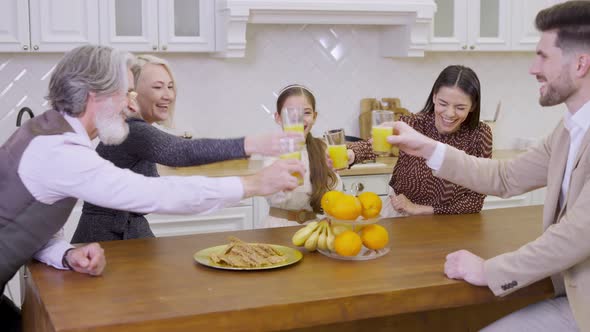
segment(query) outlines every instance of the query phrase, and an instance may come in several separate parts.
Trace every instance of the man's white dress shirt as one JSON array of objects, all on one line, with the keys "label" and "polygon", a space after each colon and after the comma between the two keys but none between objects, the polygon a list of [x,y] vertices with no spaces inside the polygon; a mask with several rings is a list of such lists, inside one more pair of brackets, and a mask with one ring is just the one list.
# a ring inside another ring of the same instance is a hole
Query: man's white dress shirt
[{"label": "man's white dress shirt", "polygon": [[[198,176],[184,177],[146,177],[126,169],[119,168],[101,157],[93,150],[91,141],[81,122],[76,118],[64,114],[65,119],[75,131],[57,135],[38,136],[33,139],[23,153],[18,169],[18,173],[23,183],[35,199],[47,205],[68,197],[78,198],[96,205],[114,209],[143,213],[150,213],[154,212],[172,214],[207,213],[238,203],[245,192],[239,177],[212,178]],[[35,255],[36,259],[57,268],[64,269],[62,258],[65,251],[72,247],[63,237],[63,232],[59,232]]]}]

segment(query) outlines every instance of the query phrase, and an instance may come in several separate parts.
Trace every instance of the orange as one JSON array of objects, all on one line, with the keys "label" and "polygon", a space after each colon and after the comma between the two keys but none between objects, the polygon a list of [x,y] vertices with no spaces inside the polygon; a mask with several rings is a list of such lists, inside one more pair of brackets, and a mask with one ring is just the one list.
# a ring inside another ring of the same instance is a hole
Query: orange
[{"label": "orange", "polygon": [[322,197],[321,202],[321,206],[325,213],[330,214],[331,214],[331,208],[334,203],[339,199],[337,198],[344,196],[344,193],[343,193],[339,191],[333,190],[325,193]]},{"label": "orange", "polygon": [[379,196],[372,192],[364,192],[357,196],[362,206],[362,210],[361,215],[366,219],[373,218],[379,215],[382,208],[382,202]]},{"label": "orange", "polygon": [[353,220],[357,219],[360,215],[362,210],[362,206],[359,200],[355,196],[345,194],[340,197],[334,202],[332,204],[329,211],[330,215],[337,219],[346,220]]},{"label": "orange", "polygon": [[361,249],[362,243],[360,236],[356,233],[352,231],[345,231],[336,236],[334,243],[334,248],[337,254],[344,256],[355,256],[359,253]]},{"label": "orange", "polygon": [[361,232],[361,236],[362,244],[366,247],[370,249],[376,250],[384,248],[387,244],[389,239],[387,230],[383,226],[376,224],[372,224],[364,227]]}]

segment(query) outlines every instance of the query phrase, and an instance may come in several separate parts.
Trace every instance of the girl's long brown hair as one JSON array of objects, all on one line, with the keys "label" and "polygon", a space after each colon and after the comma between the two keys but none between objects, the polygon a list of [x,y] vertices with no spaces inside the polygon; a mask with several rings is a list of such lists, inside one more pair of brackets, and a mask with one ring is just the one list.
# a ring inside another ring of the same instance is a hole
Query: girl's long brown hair
[{"label": "girl's long brown hair", "polygon": [[[309,157],[310,173],[310,179],[312,186],[312,192],[310,196],[310,205],[315,213],[322,213],[321,206],[321,199],[324,193],[333,189],[338,181],[337,177],[333,170],[328,167],[326,160],[326,145],[323,140],[313,137],[310,132],[306,137],[306,146]],[[316,113],[316,103],[315,98],[311,92],[306,88],[300,85],[290,85],[283,89],[278,97],[276,106],[279,116],[287,98],[291,96],[304,96],[311,105],[314,113]]]}]

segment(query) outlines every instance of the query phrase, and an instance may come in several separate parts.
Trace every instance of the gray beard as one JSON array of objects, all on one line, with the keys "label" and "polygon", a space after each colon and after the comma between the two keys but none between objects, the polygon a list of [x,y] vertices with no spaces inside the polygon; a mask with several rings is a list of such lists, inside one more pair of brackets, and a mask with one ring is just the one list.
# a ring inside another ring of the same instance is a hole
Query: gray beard
[{"label": "gray beard", "polygon": [[112,99],[107,104],[106,102],[105,107],[97,112],[95,122],[98,133],[98,136],[101,142],[106,145],[119,145],[127,138],[129,131],[129,127],[121,113],[114,113],[112,110],[113,106]]}]

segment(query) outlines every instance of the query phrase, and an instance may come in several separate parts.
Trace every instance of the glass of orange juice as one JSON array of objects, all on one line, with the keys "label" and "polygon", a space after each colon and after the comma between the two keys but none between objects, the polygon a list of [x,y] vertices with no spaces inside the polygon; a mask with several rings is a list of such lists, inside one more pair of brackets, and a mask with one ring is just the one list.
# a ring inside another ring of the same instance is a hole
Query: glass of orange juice
[{"label": "glass of orange juice", "polygon": [[282,122],[284,132],[292,132],[304,134],[304,112],[302,108],[296,107],[286,107],[281,110],[281,114],[280,114]]},{"label": "glass of orange juice", "polygon": [[[303,108],[295,107],[286,107],[281,110],[280,114],[284,133],[285,132],[296,133],[300,133],[304,136],[304,112]],[[305,139],[304,139],[298,144],[302,149],[305,144]]]},{"label": "glass of orange juice", "polygon": [[385,140],[389,136],[393,135],[393,130],[391,126],[394,120],[394,113],[390,111],[374,110],[372,113],[372,134],[373,144],[372,142],[374,154],[382,156],[388,155],[391,153],[392,145]]},{"label": "glass of orange juice", "polygon": [[[292,159],[301,160],[301,153],[302,147],[300,143],[293,137],[285,137],[280,139],[281,150],[282,154],[278,157],[281,159]],[[291,174],[296,177],[299,185],[303,185],[304,181],[303,176],[298,172]]]},{"label": "glass of orange juice", "polygon": [[328,144],[328,153],[333,163],[334,170],[340,170],[348,168],[348,159],[347,148],[345,142],[345,134],[343,129],[336,129],[332,130],[325,131],[325,137]]}]

